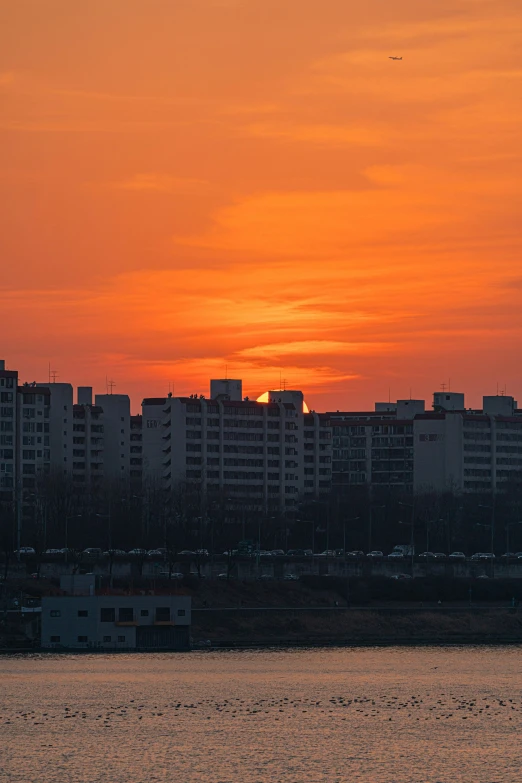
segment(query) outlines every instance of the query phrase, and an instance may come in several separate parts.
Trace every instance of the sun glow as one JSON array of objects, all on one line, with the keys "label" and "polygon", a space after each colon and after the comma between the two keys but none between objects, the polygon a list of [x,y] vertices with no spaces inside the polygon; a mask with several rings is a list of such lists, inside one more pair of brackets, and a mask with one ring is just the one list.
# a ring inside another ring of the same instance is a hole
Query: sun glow
[{"label": "sun glow", "polygon": [[[269,392],[267,391],[258,397],[256,401],[262,403],[268,403],[269,401]],[[305,401],[303,399],[303,413],[309,413],[309,409]]]}]

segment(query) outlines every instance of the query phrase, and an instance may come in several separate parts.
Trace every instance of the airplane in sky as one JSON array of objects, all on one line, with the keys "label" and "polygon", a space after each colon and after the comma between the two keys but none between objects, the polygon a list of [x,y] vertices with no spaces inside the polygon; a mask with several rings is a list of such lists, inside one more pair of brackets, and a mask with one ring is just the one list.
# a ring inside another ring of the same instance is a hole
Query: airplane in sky
[{"label": "airplane in sky", "polygon": [[395,60],[402,61],[403,57],[393,56],[389,56],[389,59]]}]

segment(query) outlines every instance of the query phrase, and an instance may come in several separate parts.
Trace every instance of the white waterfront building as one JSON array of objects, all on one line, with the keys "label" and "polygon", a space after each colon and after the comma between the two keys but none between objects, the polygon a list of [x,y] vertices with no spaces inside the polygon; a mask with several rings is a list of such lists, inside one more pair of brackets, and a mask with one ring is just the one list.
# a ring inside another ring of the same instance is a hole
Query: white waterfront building
[{"label": "white waterfront building", "polygon": [[133,596],[107,595],[75,595],[42,598],[41,631],[41,646],[48,649],[105,650],[133,650],[137,649],[178,650],[188,649],[190,645],[191,597],[177,595]]}]

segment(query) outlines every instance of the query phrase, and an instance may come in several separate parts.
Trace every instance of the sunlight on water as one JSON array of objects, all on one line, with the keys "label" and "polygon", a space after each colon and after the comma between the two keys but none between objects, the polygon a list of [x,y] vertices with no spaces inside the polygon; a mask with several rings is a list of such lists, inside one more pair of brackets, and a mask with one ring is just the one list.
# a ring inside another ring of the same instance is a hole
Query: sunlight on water
[{"label": "sunlight on water", "polygon": [[1,658],[0,727],[1,731],[0,780],[12,783],[149,783],[168,781],[218,783],[280,783],[362,781],[369,783],[519,783],[519,748],[522,702],[520,671],[522,649],[512,648],[420,648],[291,650],[150,655],[60,655]]}]

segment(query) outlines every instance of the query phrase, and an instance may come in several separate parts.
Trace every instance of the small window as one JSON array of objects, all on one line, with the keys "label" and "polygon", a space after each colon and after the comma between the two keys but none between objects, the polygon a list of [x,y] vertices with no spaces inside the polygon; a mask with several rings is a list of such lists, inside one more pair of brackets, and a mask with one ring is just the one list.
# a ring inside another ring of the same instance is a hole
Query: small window
[{"label": "small window", "polygon": [[161,622],[166,622],[170,621],[170,607],[156,607],[156,621]]},{"label": "small window", "polygon": [[125,642],[126,637],[122,635],[118,636],[118,642]]},{"label": "small window", "polygon": [[78,617],[88,617],[88,610],[78,610]]},{"label": "small window", "polygon": [[82,635],[77,637],[77,641],[80,643],[85,643],[88,641],[88,637]]},{"label": "small window", "polygon": [[62,637],[58,636],[54,635],[55,636],[50,636],[50,642],[53,643],[59,643],[61,638]]},{"label": "small window", "polygon": [[115,608],[101,608],[100,613],[100,622],[115,622]]},{"label": "small window", "polygon": [[51,610],[50,612],[50,616],[53,617],[61,617],[61,611],[59,610]]},{"label": "small window", "polygon": [[112,639],[111,636],[105,635],[107,636],[103,636],[103,641],[104,643],[109,642],[111,642]]},{"label": "small window", "polygon": [[177,612],[177,616],[179,616],[181,617],[186,615],[186,613],[185,609],[178,609]]},{"label": "small window", "polygon": [[133,612],[133,608],[119,608],[119,622],[132,622],[134,618]]},{"label": "small window", "polygon": [[148,617],[149,615],[149,610],[145,609],[142,609],[140,613],[141,617]]}]

